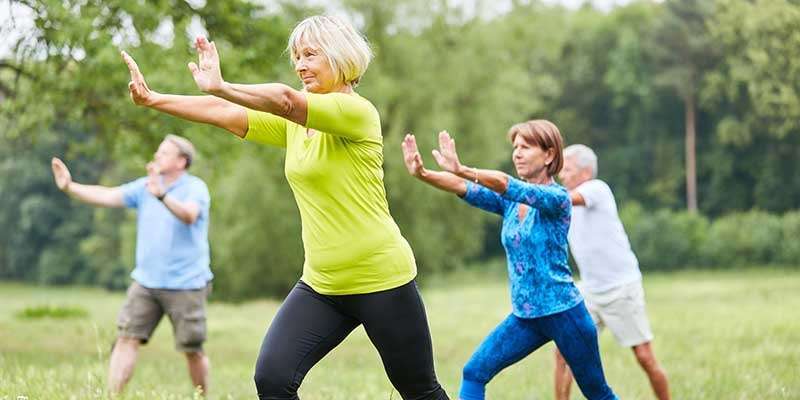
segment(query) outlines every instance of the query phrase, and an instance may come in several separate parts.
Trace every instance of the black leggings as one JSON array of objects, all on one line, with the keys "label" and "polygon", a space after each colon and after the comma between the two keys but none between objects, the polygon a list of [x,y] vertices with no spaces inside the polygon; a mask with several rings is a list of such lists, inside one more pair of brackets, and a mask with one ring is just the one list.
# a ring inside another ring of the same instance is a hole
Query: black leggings
[{"label": "black leggings", "polygon": [[290,292],[272,322],[263,341],[256,365],[255,379],[259,400],[290,400],[299,399],[297,391],[307,372],[328,353],[346,338],[349,333],[362,323],[369,338],[378,351],[389,379],[404,400],[448,400],[447,395],[437,381],[434,369],[431,339],[424,306],[414,281],[397,288],[369,294],[331,296],[319,294],[301,280]]}]

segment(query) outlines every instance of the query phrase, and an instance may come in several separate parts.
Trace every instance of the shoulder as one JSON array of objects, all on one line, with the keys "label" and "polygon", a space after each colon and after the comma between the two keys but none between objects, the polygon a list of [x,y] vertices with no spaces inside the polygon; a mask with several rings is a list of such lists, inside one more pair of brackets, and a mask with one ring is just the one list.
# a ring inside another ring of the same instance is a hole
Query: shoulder
[{"label": "shoulder", "polygon": [[602,204],[607,205],[615,202],[614,196],[608,184],[600,179],[594,179],[577,186],[576,191],[582,195],[587,207],[594,207],[595,205]]},{"label": "shoulder", "polygon": [[567,189],[559,183],[554,182],[543,186],[550,192],[556,196],[563,197],[569,200],[569,193]]},{"label": "shoulder", "polygon": [[586,192],[597,193],[605,193],[612,194],[611,189],[607,183],[602,180],[598,179],[592,179],[580,185],[575,189],[582,193]]},{"label": "shoulder", "polygon": [[187,172],[186,180],[187,184],[188,184],[194,187],[198,187],[207,188],[207,184],[200,178],[194,175],[188,174]]},{"label": "shoulder", "polygon": [[122,185],[122,187],[128,190],[135,190],[140,188],[144,188],[146,184],[148,177],[144,176],[135,179]]},{"label": "shoulder", "polygon": [[372,117],[378,118],[379,114],[377,109],[371,101],[355,92],[350,93],[335,92],[323,94],[308,94],[309,99],[309,103],[315,103],[319,106],[326,106],[330,104],[334,104],[338,107],[340,111]]}]

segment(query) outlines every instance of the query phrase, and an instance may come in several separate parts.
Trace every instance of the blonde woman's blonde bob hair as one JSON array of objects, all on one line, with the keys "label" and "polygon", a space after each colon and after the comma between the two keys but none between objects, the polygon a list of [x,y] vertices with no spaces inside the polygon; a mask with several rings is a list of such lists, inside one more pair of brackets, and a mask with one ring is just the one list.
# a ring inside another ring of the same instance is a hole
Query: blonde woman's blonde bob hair
[{"label": "blonde woman's blonde bob hair", "polygon": [[294,64],[300,49],[301,44],[307,44],[314,47],[318,47],[327,59],[332,70],[338,81],[354,86],[358,84],[361,78],[366,71],[373,56],[372,52],[364,36],[360,33],[348,22],[333,16],[311,16],[297,24],[289,38],[287,49],[290,55],[291,60]]}]

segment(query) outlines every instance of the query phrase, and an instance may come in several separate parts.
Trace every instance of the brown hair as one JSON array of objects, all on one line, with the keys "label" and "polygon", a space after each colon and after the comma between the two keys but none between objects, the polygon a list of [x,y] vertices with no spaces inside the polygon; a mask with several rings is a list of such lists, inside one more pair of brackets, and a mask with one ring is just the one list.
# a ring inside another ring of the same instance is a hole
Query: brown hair
[{"label": "brown hair", "polygon": [[560,132],[556,125],[547,120],[531,120],[513,125],[509,130],[508,135],[509,139],[513,142],[519,134],[521,135],[525,142],[532,146],[536,146],[545,151],[552,150],[554,157],[552,161],[547,168],[548,175],[552,177],[558,174],[563,166],[563,140]]}]

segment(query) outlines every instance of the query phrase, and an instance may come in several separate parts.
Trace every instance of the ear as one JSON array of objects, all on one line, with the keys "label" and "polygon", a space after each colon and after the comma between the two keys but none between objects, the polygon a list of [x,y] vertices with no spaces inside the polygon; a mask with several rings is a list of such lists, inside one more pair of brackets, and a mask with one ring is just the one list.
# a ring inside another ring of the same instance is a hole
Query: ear
[{"label": "ear", "polygon": [[555,157],[556,153],[554,148],[550,148],[546,150],[545,165],[550,165],[553,161]]}]

